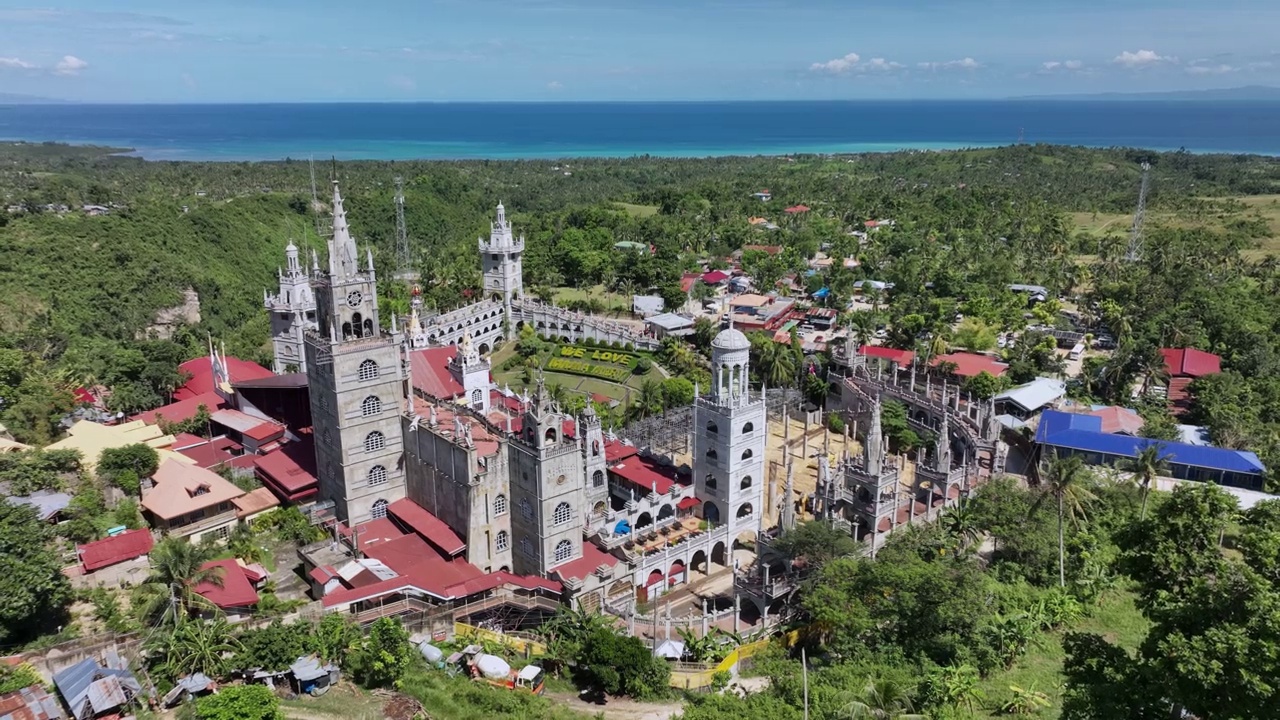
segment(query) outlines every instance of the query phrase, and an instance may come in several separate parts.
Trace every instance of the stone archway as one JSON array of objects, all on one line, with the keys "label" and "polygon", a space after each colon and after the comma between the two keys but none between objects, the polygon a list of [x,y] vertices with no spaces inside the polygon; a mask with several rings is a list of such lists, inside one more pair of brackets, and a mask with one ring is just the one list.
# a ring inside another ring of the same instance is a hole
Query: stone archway
[{"label": "stone archway", "polygon": [[719,507],[712,501],[706,501],[703,506],[703,519],[712,524],[716,524],[720,522],[721,515]]},{"label": "stone archway", "polygon": [[698,550],[692,555],[689,568],[693,571],[705,574],[709,574],[708,556],[705,550]]},{"label": "stone archway", "polygon": [[728,566],[728,561],[727,548],[725,542],[719,540],[713,547],[710,559],[712,563],[722,566]]},{"label": "stone archway", "polygon": [[651,513],[645,512],[639,515],[636,522],[635,529],[638,531],[653,525],[653,519]]},{"label": "stone archway", "polygon": [[657,516],[657,520],[660,522],[674,515],[675,513],[672,505],[666,504],[661,507]]},{"label": "stone archway", "polygon": [[735,519],[739,520],[750,517],[753,512],[752,504],[748,502],[740,505],[735,515]]}]

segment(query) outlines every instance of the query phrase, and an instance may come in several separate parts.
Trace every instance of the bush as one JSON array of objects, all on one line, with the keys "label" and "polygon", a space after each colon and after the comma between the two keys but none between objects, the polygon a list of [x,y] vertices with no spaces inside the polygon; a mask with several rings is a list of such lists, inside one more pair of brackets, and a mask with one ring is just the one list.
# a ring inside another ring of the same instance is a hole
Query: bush
[{"label": "bush", "polygon": [[408,631],[395,618],[381,618],[372,624],[364,641],[350,653],[349,663],[353,676],[359,684],[367,688],[391,687],[398,685],[411,661],[411,648]]},{"label": "bush", "polygon": [[586,638],[577,666],[584,681],[611,695],[626,695],[638,699],[642,699],[659,695],[665,691],[668,685],[670,670],[665,661],[652,655],[647,645],[638,638],[621,635],[609,628],[599,627]]},{"label": "bush", "polygon": [[254,685],[223,686],[217,693],[198,698],[195,704],[197,720],[285,720],[285,716],[279,708],[279,701],[269,688],[264,685]]},{"label": "bush", "polygon": [[834,412],[830,412],[827,418],[827,426],[829,430],[835,433],[843,433],[845,429],[845,423],[838,413]]},{"label": "bush", "polygon": [[646,357],[639,357],[632,369],[633,374],[638,375],[643,375],[649,372],[652,367],[652,361]]},{"label": "bush", "polygon": [[[119,487],[126,492],[130,490],[119,483],[131,481],[136,484],[141,478],[152,477],[158,468],[159,458],[154,448],[140,443],[116,448],[110,448],[102,451],[97,466],[97,473],[99,477]],[[126,476],[131,473],[131,480]],[[136,487],[133,494],[137,492]]]}]

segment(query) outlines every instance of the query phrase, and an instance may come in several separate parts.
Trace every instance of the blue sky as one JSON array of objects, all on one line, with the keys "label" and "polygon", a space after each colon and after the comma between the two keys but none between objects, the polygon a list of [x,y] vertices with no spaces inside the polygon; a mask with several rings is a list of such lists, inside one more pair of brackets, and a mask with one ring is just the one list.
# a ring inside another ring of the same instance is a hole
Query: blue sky
[{"label": "blue sky", "polygon": [[429,100],[621,100],[940,98],[1118,91],[1150,91],[1280,84],[1280,3],[1273,0],[1024,0],[399,0],[204,0],[92,0],[28,7],[0,2],[0,91],[86,101],[151,102],[219,102]]}]

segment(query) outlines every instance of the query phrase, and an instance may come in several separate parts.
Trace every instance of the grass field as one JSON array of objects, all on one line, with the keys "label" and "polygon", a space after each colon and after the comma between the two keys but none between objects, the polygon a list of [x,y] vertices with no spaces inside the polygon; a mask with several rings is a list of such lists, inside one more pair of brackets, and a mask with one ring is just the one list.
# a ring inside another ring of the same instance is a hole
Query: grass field
[{"label": "grass field", "polygon": [[[607,396],[624,403],[628,401],[633,391],[638,389],[646,379],[661,381],[663,377],[656,365],[645,375],[631,375],[624,385],[597,378],[549,371],[544,371],[544,377],[547,384],[559,384],[569,391],[581,394],[598,394]],[[523,379],[523,368],[493,372],[495,382],[500,386],[507,385],[516,390],[522,390],[525,386]],[[493,354],[491,361],[494,368],[499,367],[516,354],[514,343],[509,343]]]},{"label": "grass field", "polygon": [[[1012,696],[1008,686],[1015,685],[1027,690],[1032,687],[1048,696],[1054,704],[1036,717],[1051,720],[1059,717],[1062,692],[1062,669],[1065,656],[1062,644],[1062,632],[1055,632],[1042,637],[1011,669],[985,679],[980,686],[987,697],[979,717],[1008,717],[999,712],[999,705]],[[1118,590],[1107,593],[1091,615],[1072,629],[1077,632],[1094,633],[1131,651],[1135,649],[1146,635],[1149,625],[1134,604],[1134,594]]]},{"label": "grass field", "polygon": [[617,202],[613,204],[624,210],[634,217],[647,217],[657,214],[659,210],[659,206],[634,204],[622,202]]},{"label": "grass field", "polygon": [[[1184,227],[1205,227],[1213,229],[1224,229],[1229,223],[1239,220],[1262,219],[1270,229],[1269,236],[1257,239],[1257,247],[1246,250],[1242,254],[1251,259],[1257,259],[1270,254],[1280,254],[1280,194],[1234,197],[1220,209],[1195,216],[1190,209],[1178,212],[1149,212],[1145,220],[1148,225]],[[1070,214],[1076,232],[1095,237],[1127,234],[1132,222],[1132,215],[1125,213],[1099,213],[1078,212]],[[1239,203],[1240,209],[1226,209],[1226,204]]]},{"label": "grass field", "polygon": [[619,313],[630,317],[632,298],[606,290],[601,284],[593,287],[579,288],[562,287],[555,290],[555,299],[557,304],[562,305],[572,301],[598,300],[604,303],[609,313]]}]

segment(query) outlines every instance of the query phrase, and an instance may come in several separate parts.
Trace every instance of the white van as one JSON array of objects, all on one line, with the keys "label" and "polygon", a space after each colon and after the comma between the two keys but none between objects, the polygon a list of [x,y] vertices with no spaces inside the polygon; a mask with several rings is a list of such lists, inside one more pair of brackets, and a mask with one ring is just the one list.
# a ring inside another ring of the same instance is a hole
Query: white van
[{"label": "white van", "polygon": [[1069,359],[1073,361],[1078,360],[1082,357],[1085,347],[1083,343],[1078,343],[1069,351]]}]

